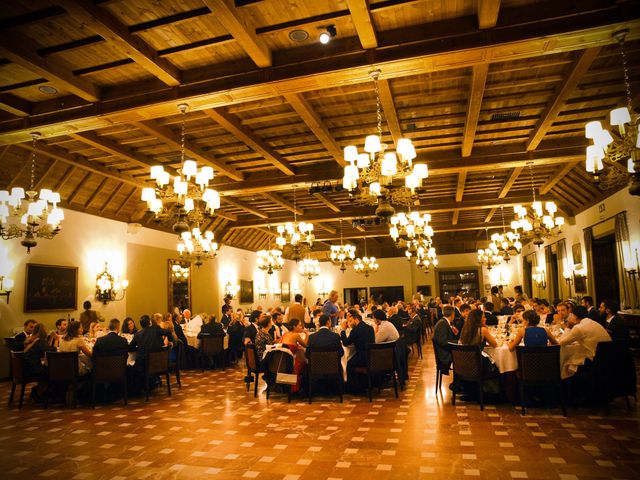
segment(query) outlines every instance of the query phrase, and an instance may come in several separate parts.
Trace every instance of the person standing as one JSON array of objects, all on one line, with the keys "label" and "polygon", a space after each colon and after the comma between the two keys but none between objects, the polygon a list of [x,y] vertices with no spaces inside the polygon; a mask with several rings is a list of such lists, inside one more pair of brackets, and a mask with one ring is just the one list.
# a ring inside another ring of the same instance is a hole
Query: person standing
[{"label": "person standing", "polygon": [[323,314],[328,315],[331,320],[332,327],[335,327],[337,325],[338,317],[339,310],[337,304],[338,297],[338,293],[336,290],[332,290],[329,295],[323,306]]},{"label": "person standing", "polygon": [[99,317],[96,311],[92,310],[92,303],[86,300],[83,304],[84,311],[79,315],[79,320],[82,325],[84,332],[89,332],[91,324],[95,322],[102,321]]},{"label": "person standing", "polygon": [[296,294],[294,298],[294,303],[289,306],[286,310],[284,314],[284,318],[283,322],[286,324],[295,319],[300,320],[301,323],[306,324],[310,324],[310,316],[308,311],[303,304],[303,296],[300,294]]}]

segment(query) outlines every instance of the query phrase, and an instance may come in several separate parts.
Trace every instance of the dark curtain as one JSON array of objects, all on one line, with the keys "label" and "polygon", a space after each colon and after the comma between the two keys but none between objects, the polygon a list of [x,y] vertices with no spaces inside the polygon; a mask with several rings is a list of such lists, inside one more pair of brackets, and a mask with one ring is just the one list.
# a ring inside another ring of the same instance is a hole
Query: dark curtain
[{"label": "dark curtain", "polygon": [[629,277],[625,274],[624,265],[624,250],[629,251],[629,236],[626,212],[621,212],[615,216],[615,239],[616,243],[617,271],[619,282],[622,288],[620,294],[621,294],[620,303],[626,308],[632,306],[633,300],[631,297],[631,286],[629,282]]},{"label": "dark curtain", "polygon": [[545,290],[545,294],[549,301],[553,301],[554,297],[557,296],[557,292],[554,292],[553,289],[551,274],[552,264],[552,250],[551,246],[547,246],[544,248],[545,258],[545,272],[546,276],[545,280],[547,286]]},{"label": "dark curtain", "polygon": [[566,249],[566,243],[564,239],[558,241],[557,246],[557,252],[559,264],[562,265],[562,272],[559,272],[560,296],[559,294],[558,298],[569,298],[570,296],[569,290],[564,276],[565,268],[568,273],[572,272],[571,267],[572,267],[567,256]]},{"label": "dark curtain", "polygon": [[584,229],[584,238],[586,255],[587,271],[587,289],[588,295],[595,299],[594,282],[592,279],[594,278],[592,249],[593,237],[592,227],[588,227]]}]

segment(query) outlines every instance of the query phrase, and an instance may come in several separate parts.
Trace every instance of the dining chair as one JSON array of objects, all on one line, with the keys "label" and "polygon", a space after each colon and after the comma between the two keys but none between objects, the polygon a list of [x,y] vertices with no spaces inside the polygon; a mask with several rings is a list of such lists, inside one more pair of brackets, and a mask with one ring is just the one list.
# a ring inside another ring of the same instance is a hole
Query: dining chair
[{"label": "dining chair", "polygon": [[258,397],[257,396],[260,368],[260,363],[257,357],[256,349],[254,344],[249,343],[244,346],[245,363],[247,368],[247,374],[245,378],[246,387],[248,393],[250,386],[252,374],[254,377],[254,397]]},{"label": "dining chair", "polygon": [[[484,411],[484,406],[483,387],[485,381],[499,374],[492,375],[487,373],[483,367],[482,355],[481,350],[479,345],[461,345],[456,343],[448,342],[451,350],[453,363],[454,381],[464,381],[477,384],[479,397],[480,409]],[[455,405],[456,399],[456,392],[454,388],[452,391],[452,405]]]},{"label": "dining chair", "polygon": [[124,405],[127,405],[127,360],[128,356],[127,352],[105,355],[92,355],[93,366],[91,376],[92,408],[95,409],[96,388],[98,384],[122,384],[123,388],[123,397]]},{"label": "dining chair", "polygon": [[343,371],[340,354],[335,348],[328,347],[324,348],[317,347],[306,351],[308,363],[307,368],[307,383],[308,403],[312,404],[312,388],[315,380],[334,380],[338,385],[340,400],[341,404],[343,401],[343,390],[344,386]]},{"label": "dining chair", "polygon": [[24,363],[25,354],[22,352],[10,351],[11,365],[12,384],[8,404],[9,407],[11,407],[14,397],[16,386],[20,384],[21,388],[19,399],[19,409],[22,409],[26,384],[39,381],[34,377],[30,376],[26,371]]},{"label": "dining chair", "polygon": [[[279,350],[268,352],[263,364],[266,364],[266,376],[267,380],[266,397],[268,401],[272,389],[276,384],[277,373],[281,373],[290,374],[294,373],[293,364],[293,356],[287,353]],[[283,384],[287,391],[287,400],[289,404],[291,400],[291,385]]]},{"label": "dining chair", "polygon": [[[77,404],[77,395],[79,379],[78,371],[79,367],[78,351],[73,352],[45,352],[48,369],[48,377],[49,385],[56,384],[64,384],[69,386],[72,397],[71,403],[75,407]],[[50,387],[44,397],[44,408],[47,409],[52,389]]]},{"label": "dining chair", "polygon": [[198,336],[200,342],[199,351],[199,356],[201,364],[202,372],[204,372],[204,359],[207,358],[213,365],[213,359],[217,357],[220,359],[222,370],[225,371],[225,366],[224,339],[225,335],[208,335],[204,334]]},{"label": "dining chair", "polygon": [[146,400],[149,401],[150,383],[150,377],[157,375],[165,375],[168,395],[171,396],[171,390],[169,368],[169,359],[170,347],[162,347],[161,349],[149,351],[146,358],[145,365],[145,382],[144,384],[145,388]]},{"label": "dining chair", "polygon": [[552,346],[516,346],[516,352],[518,363],[518,374],[520,385],[520,391],[521,413],[524,416],[526,412],[525,401],[525,389],[530,386],[550,386],[555,387],[558,393],[563,413],[566,417],[566,410],[564,394],[562,386],[560,362],[560,345],[554,345]]},{"label": "dining chair", "polygon": [[396,399],[398,396],[398,388],[395,364],[395,351],[396,342],[373,343],[367,344],[366,357],[367,362],[365,367],[355,367],[354,372],[366,375],[367,379],[367,386],[369,402],[372,402],[372,378],[378,378],[378,390],[380,393],[382,386],[382,379],[387,375],[391,375]]}]

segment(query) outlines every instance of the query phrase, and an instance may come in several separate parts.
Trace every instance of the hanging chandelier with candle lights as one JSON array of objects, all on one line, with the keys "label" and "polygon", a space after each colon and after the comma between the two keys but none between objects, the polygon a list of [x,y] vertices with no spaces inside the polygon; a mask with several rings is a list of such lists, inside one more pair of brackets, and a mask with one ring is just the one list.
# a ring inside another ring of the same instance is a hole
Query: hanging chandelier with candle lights
[{"label": "hanging chandelier with candle lights", "polygon": [[512,256],[518,255],[522,249],[522,244],[520,241],[520,234],[506,229],[504,218],[504,207],[501,205],[502,233],[498,232],[492,234],[491,237],[490,249],[498,253],[503,258],[504,262],[509,262]]},{"label": "hanging chandelier with candle lights", "polygon": [[291,250],[291,258],[296,261],[300,259],[304,253],[312,247],[315,239],[313,232],[314,228],[313,224],[306,222],[297,222],[296,194],[296,190],[294,186],[294,222],[288,222],[277,227],[278,236],[276,239],[276,243],[281,250],[285,250],[287,248]]},{"label": "hanging chandelier with candle lights", "polygon": [[430,224],[431,219],[431,215],[427,213],[422,213],[415,211],[411,211],[408,215],[403,212],[393,215],[390,219],[390,224],[389,233],[398,248],[411,247],[411,248],[419,246],[420,241],[424,240],[427,246],[431,245],[434,232]]},{"label": "hanging chandelier with candle lights", "polygon": [[627,106],[614,109],[610,112],[611,131],[604,129],[599,121],[591,121],[585,125],[585,136],[594,142],[586,149],[586,169],[593,177],[600,189],[607,190],[627,184],[631,178],[629,193],[633,195],[640,195],[640,116],[633,111],[632,104],[631,85],[624,42],[629,29],[614,32],[614,37],[619,43],[623,69]]},{"label": "hanging chandelier with candle lights", "polygon": [[177,246],[178,253],[182,259],[194,263],[198,268],[207,260],[215,257],[220,247],[214,239],[214,235],[212,231],[206,231],[202,233],[199,227],[195,227],[190,231],[183,232],[180,236],[180,240]]},{"label": "hanging chandelier with candle lights", "polygon": [[514,205],[514,211],[517,219],[511,222],[511,227],[514,233],[519,234],[521,239],[526,240],[531,239],[534,245],[538,246],[544,244],[544,238],[552,237],[560,233],[565,222],[563,216],[555,216],[557,209],[557,205],[552,201],[548,201],[544,203],[536,200],[534,181],[532,168],[533,162],[526,162],[529,169],[533,201],[529,208],[518,205]]},{"label": "hanging chandelier with candle lights", "polygon": [[[260,270],[266,271],[267,274],[271,275],[274,271],[278,271],[282,269],[284,265],[284,260],[282,256],[282,251],[276,248],[268,248],[270,249],[259,250],[257,253],[257,265]],[[269,225],[269,233],[271,227]]]},{"label": "hanging chandelier with candle lights", "polygon": [[60,194],[49,189],[41,189],[40,192],[35,191],[35,173],[37,141],[41,135],[35,131],[32,135],[31,171],[29,188],[26,192],[23,187],[13,187],[10,192],[6,190],[0,190],[0,237],[5,240],[21,238],[21,245],[27,248],[27,253],[38,244],[36,238],[51,239],[61,231],[60,224],[64,218],[63,210],[57,206],[61,202]]},{"label": "hanging chandelier with candle lights", "polygon": [[416,258],[415,262],[418,267],[421,268],[424,273],[429,273],[430,269],[433,266],[435,269],[438,265],[438,260],[435,247],[431,246],[426,247],[422,245],[417,248],[416,254]]},{"label": "hanging chandelier with candle lights", "polygon": [[351,244],[344,244],[343,242],[342,219],[340,219],[340,245],[331,245],[330,260],[334,265],[339,266],[340,270],[344,273],[349,265],[351,265],[355,259],[355,255],[356,247]]},{"label": "hanging chandelier with candle lights", "polygon": [[207,217],[211,219],[216,209],[220,208],[220,197],[217,191],[208,186],[214,177],[214,171],[212,167],[207,165],[198,168],[197,161],[185,158],[185,124],[188,105],[184,103],[177,106],[181,115],[181,142],[180,159],[181,165],[172,180],[170,172],[165,170],[162,164],[150,167],[150,177],[156,184],[152,187],[143,188],[141,199],[147,203],[148,211],[153,212],[155,220],[159,222],[175,220],[172,226],[173,231],[179,235],[190,230],[190,224],[201,225]]},{"label": "hanging chandelier with candle lights", "polygon": [[[395,152],[388,150],[388,145],[382,143],[382,114],[378,81],[381,70],[372,70],[370,75],[374,83],[376,97],[377,135],[370,135],[365,138],[363,153],[359,153],[358,149],[354,144],[344,148],[344,159],[349,164],[344,167],[343,188],[354,194],[357,203],[364,205],[377,205],[376,215],[385,219],[392,216],[395,212],[393,205],[409,207],[419,201],[415,192],[423,186],[423,182],[428,176],[428,166],[423,163],[412,163],[416,156],[415,148],[410,139],[404,137],[398,141]],[[394,179],[404,179],[404,186],[393,186]]]},{"label": "hanging chandelier with candle lights", "polygon": [[[489,271],[495,266],[500,264],[503,262],[503,258],[500,254],[499,246],[493,241],[491,241],[486,249],[478,249],[477,255],[478,263],[482,266],[486,266]],[[488,229],[485,229],[487,238],[487,241],[489,241]]]},{"label": "hanging chandelier with candle lights", "polygon": [[366,236],[364,236],[364,245],[365,255],[361,258],[359,257],[355,259],[354,267],[355,273],[363,274],[366,279],[369,275],[378,271],[379,267],[375,257],[367,255]]},{"label": "hanging chandelier with candle lights", "polygon": [[298,271],[301,276],[306,278],[310,280],[320,274],[320,268],[318,260],[309,258],[306,258],[298,263]]}]

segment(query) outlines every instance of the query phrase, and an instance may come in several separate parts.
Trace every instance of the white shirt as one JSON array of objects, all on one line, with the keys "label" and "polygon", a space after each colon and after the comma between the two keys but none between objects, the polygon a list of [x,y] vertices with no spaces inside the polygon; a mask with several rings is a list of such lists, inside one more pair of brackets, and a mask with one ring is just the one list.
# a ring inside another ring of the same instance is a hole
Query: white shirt
[{"label": "white shirt", "polygon": [[611,342],[611,337],[602,325],[588,318],[584,318],[576,325],[573,328],[565,330],[559,340],[560,346],[567,346],[571,344],[578,344],[571,347],[573,351],[571,355],[563,359],[562,370],[562,377],[563,379],[575,374],[579,366],[584,364],[586,359],[592,360],[595,356],[596,349],[599,342]]},{"label": "white shirt", "polygon": [[399,334],[396,328],[391,322],[387,321],[382,321],[378,327],[377,331],[375,334],[375,343],[380,343],[392,341],[395,341],[399,339]]}]

